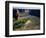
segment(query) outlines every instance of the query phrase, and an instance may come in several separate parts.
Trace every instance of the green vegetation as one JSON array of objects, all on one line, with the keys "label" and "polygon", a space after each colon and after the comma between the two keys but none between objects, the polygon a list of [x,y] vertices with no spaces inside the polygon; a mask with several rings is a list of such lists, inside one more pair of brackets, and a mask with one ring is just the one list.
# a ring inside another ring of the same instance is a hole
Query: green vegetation
[{"label": "green vegetation", "polygon": [[14,25],[13,28],[13,29],[20,28],[25,25],[23,24],[29,19],[19,19],[21,20],[16,20]]},{"label": "green vegetation", "polygon": [[[29,28],[30,29],[34,29],[34,27],[39,26],[40,26],[40,23],[38,22],[39,21],[33,18],[23,18],[25,19],[21,19],[17,20],[13,19],[14,20],[13,23],[13,30],[21,30],[25,30]],[[25,24],[29,19],[32,23],[32,26],[26,27],[28,28],[24,27],[27,26]],[[15,22],[15,23],[14,24],[14,22]],[[25,28],[25,29],[24,29],[24,28]]]}]

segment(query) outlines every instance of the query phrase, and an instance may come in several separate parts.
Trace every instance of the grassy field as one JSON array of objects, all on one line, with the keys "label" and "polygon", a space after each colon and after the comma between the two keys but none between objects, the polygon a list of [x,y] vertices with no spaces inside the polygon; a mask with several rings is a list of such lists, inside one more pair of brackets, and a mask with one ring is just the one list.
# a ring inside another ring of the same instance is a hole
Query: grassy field
[{"label": "grassy field", "polygon": [[13,18],[13,31],[19,31],[22,30],[20,31],[25,30],[39,30],[40,28],[40,19],[37,17],[30,17],[32,18],[27,18],[15,20],[15,18]]}]

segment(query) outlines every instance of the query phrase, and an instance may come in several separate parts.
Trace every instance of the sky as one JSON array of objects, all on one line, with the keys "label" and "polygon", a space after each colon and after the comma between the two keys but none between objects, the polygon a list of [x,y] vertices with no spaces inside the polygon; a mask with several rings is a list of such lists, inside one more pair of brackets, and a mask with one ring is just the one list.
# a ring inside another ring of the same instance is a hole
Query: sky
[{"label": "sky", "polygon": [[[29,15],[40,17],[40,9],[26,9],[28,13],[29,11]],[[25,11],[25,9],[18,9],[20,13],[24,13]],[[13,17],[15,15],[17,11],[15,10],[17,9],[13,9]]]}]

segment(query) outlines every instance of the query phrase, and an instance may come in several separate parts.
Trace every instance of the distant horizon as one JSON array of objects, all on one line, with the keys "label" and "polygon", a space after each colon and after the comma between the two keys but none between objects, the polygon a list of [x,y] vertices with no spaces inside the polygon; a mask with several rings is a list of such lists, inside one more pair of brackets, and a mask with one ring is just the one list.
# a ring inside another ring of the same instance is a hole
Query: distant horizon
[{"label": "distant horizon", "polygon": [[40,16],[40,9],[16,9],[14,7],[13,12],[13,16],[17,10],[19,10],[19,14],[20,13],[24,14],[22,13],[26,11],[24,10],[26,10],[30,13],[26,13],[33,16],[41,17]]}]

